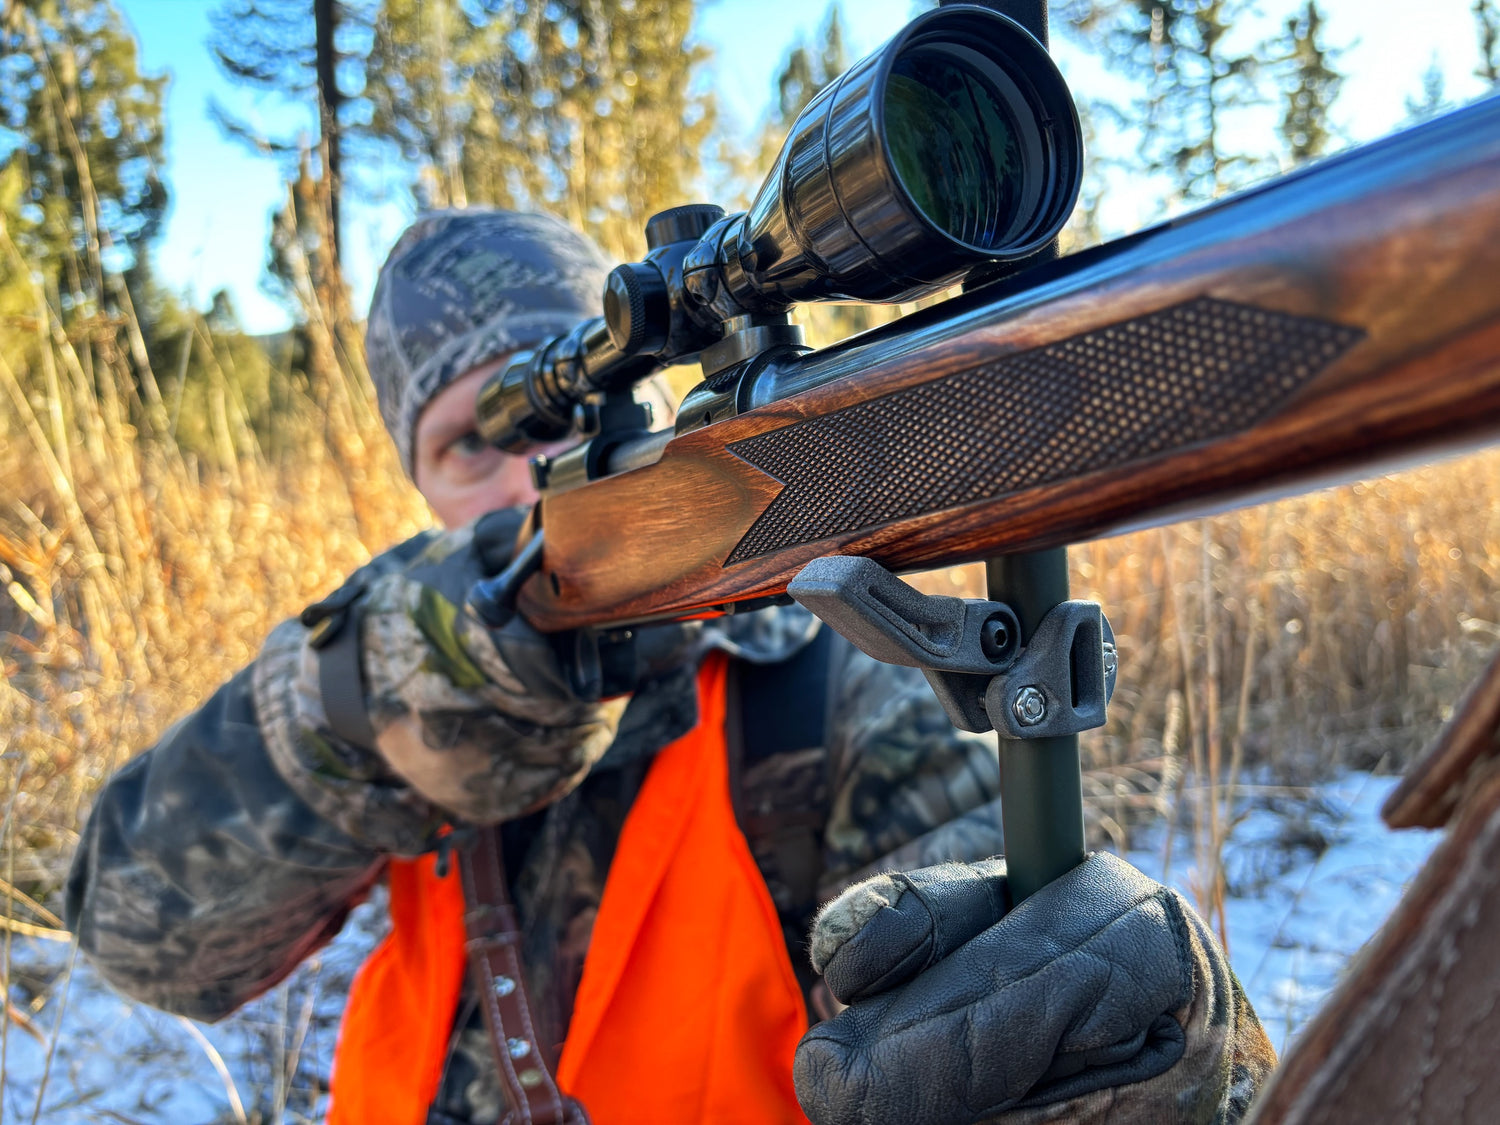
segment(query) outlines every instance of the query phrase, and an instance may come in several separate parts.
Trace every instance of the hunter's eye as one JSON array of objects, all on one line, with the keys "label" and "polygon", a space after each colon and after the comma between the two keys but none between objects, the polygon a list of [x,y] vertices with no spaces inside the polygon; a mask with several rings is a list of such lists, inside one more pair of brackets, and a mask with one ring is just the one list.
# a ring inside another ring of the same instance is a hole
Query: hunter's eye
[{"label": "hunter's eye", "polygon": [[466,458],[470,458],[481,454],[492,447],[487,444],[476,430],[469,430],[452,441],[445,447],[443,452],[445,456],[456,456]]}]

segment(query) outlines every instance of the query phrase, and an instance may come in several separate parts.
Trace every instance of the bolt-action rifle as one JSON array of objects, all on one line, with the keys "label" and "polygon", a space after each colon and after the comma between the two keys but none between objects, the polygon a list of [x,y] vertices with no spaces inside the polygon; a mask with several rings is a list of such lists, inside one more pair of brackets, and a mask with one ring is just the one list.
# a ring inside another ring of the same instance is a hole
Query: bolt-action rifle
[{"label": "bolt-action rifle", "polygon": [[[610,274],[600,316],[513,360],[482,389],[478,410],[485,438],[518,455],[573,436],[584,440],[566,454],[532,460],[541,498],[511,568],[474,591],[475,608],[497,623],[517,611],[539,629],[568,638],[583,685],[604,691],[629,655],[633,628],[653,622],[740,611],[792,596],[876,658],[921,667],[957,726],[1001,734],[1004,818],[1012,891],[1021,899],[1084,858],[1077,732],[1101,725],[1116,673],[1113,640],[1099,606],[1068,600],[1065,545],[1275,496],[1492,440],[1500,433],[1500,99],[1495,97],[1115,242],[1057,259],[1052,248],[1077,199],[1083,155],[1074,103],[1045,48],[1044,4],[949,4],[923,15],[820,93],[795,122],[775,166],[746,213],[680,206],[647,223],[647,256]],[[960,285],[963,294],[823,350],[809,350],[788,314],[796,303],[815,300],[908,301]],[[669,428],[656,430],[633,388],[664,366],[695,361],[703,372]],[[924,597],[891,573],[987,560],[988,598]]]}]

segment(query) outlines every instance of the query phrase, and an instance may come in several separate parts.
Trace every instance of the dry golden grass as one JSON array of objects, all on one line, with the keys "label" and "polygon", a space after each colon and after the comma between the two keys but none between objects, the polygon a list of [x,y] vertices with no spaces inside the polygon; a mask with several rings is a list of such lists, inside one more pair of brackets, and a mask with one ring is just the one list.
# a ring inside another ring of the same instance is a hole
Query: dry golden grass
[{"label": "dry golden grass", "polygon": [[1073,552],[1074,594],[1104,603],[1119,638],[1122,674],[1107,729],[1088,739],[1090,817],[1099,835],[1122,845],[1141,808],[1180,815],[1193,826],[1195,891],[1199,906],[1221,926],[1224,889],[1220,857],[1247,788],[1295,790],[1339,768],[1400,770],[1437,730],[1500,639],[1500,450],[1485,453],[1175,527],[1085,545]]},{"label": "dry golden grass", "polygon": [[[259,453],[226,381],[214,394],[220,465],[214,468],[183,453],[164,432],[139,433],[126,417],[153,418],[152,392],[137,396],[123,364],[79,355],[65,339],[46,342],[44,370],[25,379],[0,357],[0,453],[0,663],[5,673],[0,692],[0,794],[16,789],[16,883],[43,896],[55,889],[91,794],[108,774],[252,658],[269,627],[326,591],[377,550],[426,525],[427,506],[406,482],[378,420],[366,383],[341,375],[301,397],[284,421],[307,435],[296,463],[273,464]],[[91,358],[95,378],[83,375]]]}]

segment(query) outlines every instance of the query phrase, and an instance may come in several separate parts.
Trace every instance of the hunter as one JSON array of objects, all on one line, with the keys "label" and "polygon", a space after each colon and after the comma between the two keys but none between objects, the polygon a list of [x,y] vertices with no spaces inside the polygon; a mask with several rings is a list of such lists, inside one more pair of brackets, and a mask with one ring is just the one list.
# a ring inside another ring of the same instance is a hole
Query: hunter
[{"label": "hunter", "polygon": [[[1237,1122],[1275,1062],[1268,1041],[1209,929],[1178,895],[1102,853],[1008,913],[999,818],[999,769],[994,741],[954,730],[919,672],[870,660],[796,606],[643,632],[635,690],[601,703],[574,696],[554,642],[518,621],[491,631],[464,609],[465,590],[508,560],[525,506],[535,499],[525,462],[486,445],[474,431],[477,388],[507,358],[596,314],[607,262],[587,239],[547,216],[477,209],[424,216],[398,241],[380,275],[367,325],[368,364],[399,458],[443,525],[390,550],[356,572],[337,592],[273,630],[257,659],[106,783],[86,825],[66,889],[67,920],[94,966],[127,995],[193,1019],[216,1021],[273,986],[333,937],[378,880],[388,883],[391,931],[354,978],[334,1056],[330,1123],[471,1125],[592,1119],[599,1125],[843,1123],[918,1125],[1060,1121],[1205,1125]],[[629,534],[628,512],[599,535]]]}]

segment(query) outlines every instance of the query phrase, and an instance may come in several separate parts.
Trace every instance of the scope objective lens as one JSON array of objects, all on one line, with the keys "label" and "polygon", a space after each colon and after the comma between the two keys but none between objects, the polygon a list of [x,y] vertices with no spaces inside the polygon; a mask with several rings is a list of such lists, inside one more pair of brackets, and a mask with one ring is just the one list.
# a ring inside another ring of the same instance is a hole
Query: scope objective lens
[{"label": "scope objective lens", "polygon": [[1034,113],[1016,84],[996,61],[973,49],[951,42],[920,42],[903,51],[893,62],[884,98],[885,133],[893,165],[912,202],[931,223],[946,234],[981,251],[1001,251],[1021,240],[1036,219],[1046,176],[1041,140]]}]

